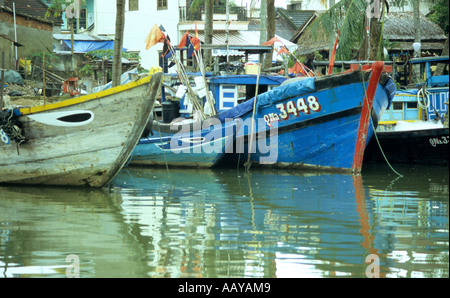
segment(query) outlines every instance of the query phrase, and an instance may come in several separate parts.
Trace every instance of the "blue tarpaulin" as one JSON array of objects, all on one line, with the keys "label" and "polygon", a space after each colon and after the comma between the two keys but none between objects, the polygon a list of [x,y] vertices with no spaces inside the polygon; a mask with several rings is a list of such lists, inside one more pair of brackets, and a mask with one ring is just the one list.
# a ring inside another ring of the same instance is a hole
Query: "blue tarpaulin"
[{"label": "blue tarpaulin", "polygon": [[[220,76],[212,78],[210,81],[211,84],[225,84],[248,85],[256,85],[257,75],[228,75],[226,76]],[[259,85],[278,85],[284,82],[286,79],[285,77],[279,76],[261,75],[259,79]]]},{"label": "blue tarpaulin", "polygon": [[[303,80],[276,87],[269,91],[258,95],[257,100],[257,110],[265,106],[271,105],[279,101],[315,91],[315,78],[311,77]],[[223,112],[218,115],[219,120],[223,122],[228,118],[234,118],[242,116],[253,109],[255,97],[243,103],[238,105],[233,108]]]},{"label": "blue tarpaulin", "polygon": [[315,77],[310,77],[312,78],[307,78],[300,81],[295,82],[280,86],[275,88],[270,91],[258,95],[258,108],[270,105],[288,98],[290,98],[315,91]]},{"label": "blue tarpaulin", "polygon": [[[86,41],[80,40],[82,41],[74,41],[74,52],[85,53],[96,50],[104,49],[105,50],[110,49],[114,49],[114,42],[113,40],[109,41]],[[69,40],[64,40],[65,44],[70,48],[71,48],[71,41]]]}]

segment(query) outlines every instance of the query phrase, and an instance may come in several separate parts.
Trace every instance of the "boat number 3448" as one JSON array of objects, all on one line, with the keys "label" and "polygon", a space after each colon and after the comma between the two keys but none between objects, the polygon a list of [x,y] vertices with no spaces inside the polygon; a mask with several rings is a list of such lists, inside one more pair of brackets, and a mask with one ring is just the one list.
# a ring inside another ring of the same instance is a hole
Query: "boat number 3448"
[{"label": "boat number 3448", "polygon": [[268,126],[270,127],[274,121],[288,120],[291,115],[298,117],[302,113],[306,114],[310,114],[312,110],[314,112],[318,112],[321,110],[321,106],[316,96],[310,96],[306,98],[298,98],[297,101],[293,100],[289,101],[285,103],[281,103],[276,105],[280,113],[272,113],[264,115],[264,119]]}]

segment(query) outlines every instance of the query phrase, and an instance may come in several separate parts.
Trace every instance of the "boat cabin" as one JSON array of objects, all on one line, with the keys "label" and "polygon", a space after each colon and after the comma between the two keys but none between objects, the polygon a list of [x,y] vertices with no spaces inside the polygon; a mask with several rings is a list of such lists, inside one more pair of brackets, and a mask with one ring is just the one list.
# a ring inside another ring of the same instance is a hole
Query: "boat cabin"
[{"label": "boat cabin", "polygon": [[[401,90],[397,91],[390,107],[383,115],[381,120],[385,124],[395,124],[396,121],[413,121],[422,120],[426,121],[444,118],[448,110],[449,86],[448,64],[449,60],[449,56],[443,56],[439,57],[434,57],[416,58],[411,60],[412,64],[421,64],[421,73],[423,73],[425,82],[416,89]],[[442,74],[436,75],[436,70],[439,63],[442,63],[443,69]]]},{"label": "boat cabin", "polygon": [[[256,96],[256,88],[258,79],[257,75],[229,75],[223,76],[213,77],[209,79],[209,89],[212,93],[215,100],[216,111],[221,112],[230,109],[243,102]],[[282,76],[264,75],[260,75],[258,83],[258,94],[266,92],[283,83],[287,78]]]}]

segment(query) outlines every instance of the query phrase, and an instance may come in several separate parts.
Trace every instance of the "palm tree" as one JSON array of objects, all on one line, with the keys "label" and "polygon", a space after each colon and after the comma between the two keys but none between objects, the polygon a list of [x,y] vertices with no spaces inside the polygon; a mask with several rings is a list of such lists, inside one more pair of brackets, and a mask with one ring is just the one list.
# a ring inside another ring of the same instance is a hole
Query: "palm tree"
[{"label": "palm tree", "polygon": [[[261,27],[261,33],[263,30],[267,32],[266,41],[267,41],[275,36],[275,18],[276,20],[275,11],[275,5],[274,0],[262,0],[262,2],[267,1],[266,6],[265,4],[266,12],[265,14],[267,19],[265,24],[265,28]],[[271,52],[266,54],[263,63],[263,68],[268,68],[272,66],[272,50]]]},{"label": "palm tree", "polygon": [[[337,33],[340,29],[339,43],[339,47],[335,54],[338,60],[352,60],[357,55],[360,60],[373,60],[383,58],[379,56],[384,52],[379,50],[382,39],[382,19],[388,7],[386,0],[375,1],[369,5],[366,0],[342,0],[332,6],[321,16],[315,20],[305,32],[304,40],[314,41],[319,37],[327,36],[327,41],[333,40]],[[365,30],[369,27],[369,33]],[[376,6],[378,2],[381,7]],[[358,48],[360,50],[355,53]]]},{"label": "palm tree", "polygon": [[[212,44],[213,40],[213,19],[214,1],[212,0],[205,0],[205,28],[204,33],[205,43],[208,44]],[[210,50],[205,50],[204,55],[205,64],[207,65],[211,63],[212,57],[212,51]]]},{"label": "palm tree", "polygon": [[115,30],[114,49],[112,71],[112,87],[120,85],[120,78],[122,74],[122,57],[123,39],[125,20],[125,0],[116,0],[116,19]]}]

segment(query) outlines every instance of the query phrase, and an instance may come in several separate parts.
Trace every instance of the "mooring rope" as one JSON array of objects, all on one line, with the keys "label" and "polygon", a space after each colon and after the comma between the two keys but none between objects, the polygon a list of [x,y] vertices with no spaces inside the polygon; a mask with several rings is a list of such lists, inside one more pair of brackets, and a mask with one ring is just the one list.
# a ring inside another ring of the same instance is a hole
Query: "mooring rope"
[{"label": "mooring rope", "polygon": [[[403,175],[397,172],[389,162],[384,152],[378,139],[376,129],[374,125],[372,117],[370,115],[370,122],[373,128],[375,138],[377,142],[379,148],[386,162],[393,172],[399,176],[399,177],[403,177]],[[368,100],[366,92],[365,77],[363,73],[362,77],[363,81],[364,96],[364,100]],[[368,105],[368,102],[367,103]]]}]

